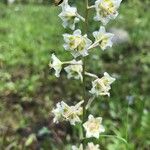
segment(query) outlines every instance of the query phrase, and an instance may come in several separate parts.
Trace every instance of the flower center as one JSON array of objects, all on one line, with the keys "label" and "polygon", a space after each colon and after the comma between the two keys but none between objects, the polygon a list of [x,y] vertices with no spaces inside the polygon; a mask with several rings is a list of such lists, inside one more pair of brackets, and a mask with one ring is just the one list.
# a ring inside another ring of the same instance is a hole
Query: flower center
[{"label": "flower center", "polygon": [[90,121],[89,127],[90,131],[95,132],[97,132],[99,129],[100,125],[98,121],[97,120],[94,120]]},{"label": "flower center", "polygon": [[103,2],[98,5],[100,6],[98,6],[100,10],[99,11],[100,14],[104,17],[106,17],[112,14],[115,14],[115,7],[111,0],[104,0]]},{"label": "flower center", "polygon": [[102,84],[103,83],[97,83],[96,88],[98,91],[103,91]]},{"label": "flower center", "polygon": [[84,38],[79,36],[72,36],[69,38],[70,42],[69,44],[70,44],[71,49],[76,49],[78,51],[82,51],[84,48],[86,44],[86,42]]},{"label": "flower center", "polygon": [[78,51],[82,51],[85,47],[86,46],[86,42],[84,38],[82,38],[79,45],[78,45],[77,49]]},{"label": "flower center", "polygon": [[69,11],[68,13],[67,11],[65,15],[66,19],[71,20],[69,19],[74,19],[76,16],[76,14],[72,12]]},{"label": "flower center", "polygon": [[101,80],[102,83],[106,86],[110,85],[110,84],[109,80],[105,77],[102,77]]},{"label": "flower center", "polygon": [[108,41],[108,37],[104,36],[102,36],[100,44],[101,47],[105,47],[107,45]]}]

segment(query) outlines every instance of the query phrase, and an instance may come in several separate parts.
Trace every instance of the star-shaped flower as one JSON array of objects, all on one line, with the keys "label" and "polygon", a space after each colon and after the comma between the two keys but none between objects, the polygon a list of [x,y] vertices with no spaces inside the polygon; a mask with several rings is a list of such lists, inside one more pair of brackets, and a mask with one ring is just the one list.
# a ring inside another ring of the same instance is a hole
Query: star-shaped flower
[{"label": "star-shaped flower", "polygon": [[92,84],[92,89],[90,90],[90,94],[91,93],[97,96],[102,95],[106,95],[110,96],[109,90],[111,89],[110,85],[115,81],[115,78],[111,77],[107,72],[105,72],[103,77],[101,78],[99,78],[93,81]]},{"label": "star-shaped flower", "polygon": [[92,42],[89,38],[88,40],[86,33],[83,37],[81,34],[81,30],[78,29],[74,31],[73,34],[74,35],[69,34],[65,34],[63,35],[65,43],[64,46],[65,49],[71,52],[71,53],[75,58],[81,55],[82,57],[83,55],[83,57],[88,55],[88,49],[92,43]]},{"label": "star-shaped flower", "polygon": [[110,19],[114,19],[118,16],[118,12],[117,10],[119,7],[122,0],[96,0],[95,2],[96,16],[93,18],[97,21],[100,21],[105,25],[108,23]]},{"label": "star-shaped flower", "polygon": [[60,19],[61,18],[63,22],[63,27],[66,28],[67,26],[71,29],[74,30],[75,28],[75,24],[79,22],[80,20],[80,19],[84,21],[84,18],[77,13],[77,9],[76,7],[72,7],[68,4],[68,0],[64,0],[64,1],[60,6],[62,7],[62,11],[59,15]]},{"label": "star-shaped flower", "polygon": [[113,42],[112,44],[112,39],[114,35],[115,34],[109,33],[107,33],[105,29],[105,27],[101,26],[99,30],[100,31],[97,31],[93,32],[93,35],[95,39],[95,42],[93,43],[93,47],[100,46],[102,50],[104,50],[109,47],[112,47]]},{"label": "star-shaped flower", "polygon": [[81,79],[81,82],[83,80],[82,73],[83,69],[82,65],[82,61],[80,60],[81,61],[72,60],[71,63],[72,64],[64,68],[67,73],[68,73],[67,77],[70,79],[72,77],[74,77],[76,79]]},{"label": "star-shaped flower", "polygon": [[69,121],[71,125],[75,125],[75,123],[80,122],[81,122],[80,118],[78,117],[81,116],[83,112],[82,109],[81,105],[82,105],[84,101],[81,101],[74,106],[68,106],[65,102],[61,101],[62,102],[57,103],[56,108],[52,110],[53,115],[54,113],[54,117],[53,121],[54,123],[58,123],[58,122],[63,120],[68,121]]},{"label": "star-shaped flower", "polygon": [[105,130],[102,124],[101,125],[102,121],[102,118],[100,117],[94,118],[93,115],[89,115],[88,120],[88,121],[83,124],[84,129],[85,127],[86,133],[86,137],[88,138],[92,137],[99,138],[99,135],[100,133],[105,131]]}]

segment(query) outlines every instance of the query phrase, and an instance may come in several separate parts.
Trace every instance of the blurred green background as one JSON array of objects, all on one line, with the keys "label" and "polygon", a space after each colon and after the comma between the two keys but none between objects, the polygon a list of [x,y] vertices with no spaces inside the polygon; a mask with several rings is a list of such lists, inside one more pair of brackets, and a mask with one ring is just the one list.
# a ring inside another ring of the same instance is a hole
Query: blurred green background
[{"label": "blurred green background", "polygon": [[[78,127],[72,127],[67,123],[61,123],[55,126],[52,122],[51,110],[57,102],[63,100],[70,104],[74,104],[81,99],[80,81],[72,79],[68,80],[64,71],[59,79],[54,76],[54,71],[49,69],[50,54],[54,53],[62,60],[70,60],[72,57],[69,52],[64,51],[62,33],[71,31],[64,29],[58,16],[60,9],[52,4],[52,1],[44,0],[18,0],[13,4],[6,4],[6,0],[1,0],[0,5],[0,150],[39,150],[69,150],[71,145],[78,143]],[[149,8],[150,4],[150,0],[124,0],[119,10],[119,15],[116,20],[111,21],[106,28],[118,34],[119,38],[113,48],[103,51],[98,48],[94,50],[87,58],[87,70],[101,76],[105,71],[113,75],[117,78],[116,82],[113,84],[110,98],[104,97],[100,97],[96,99],[89,113],[94,115],[103,117],[103,123],[106,128],[105,134],[117,135],[126,138],[126,130],[128,126],[128,140],[129,150],[150,150],[150,117],[149,113],[150,105],[150,55],[149,51],[150,45],[150,26],[149,22],[150,18]],[[100,143],[101,150],[126,150],[126,145],[121,141],[115,138],[100,138]],[[95,11],[91,11],[89,23],[89,34],[92,40],[92,31],[99,29],[100,24],[92,20]],[[80,14],[83,15],[83,1],[76,2]],[[91,89],[91,80],[86,79],[87,87],[87,91]],[[127,111],[128,113],[128,124],[127,121]],[[87,93],[87,97],[90,95]]]}]

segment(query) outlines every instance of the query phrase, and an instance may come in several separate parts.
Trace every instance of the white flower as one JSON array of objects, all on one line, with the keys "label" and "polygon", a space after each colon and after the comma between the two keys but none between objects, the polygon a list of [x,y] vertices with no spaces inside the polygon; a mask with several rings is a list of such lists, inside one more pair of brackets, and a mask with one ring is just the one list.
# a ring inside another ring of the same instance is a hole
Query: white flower
[{"label": "white flower", "polygon": [[[91,142],[89,143],[88,143],[85,149],[86,150],[100,150],[99,147],[98,143],[97,145],[95,145]],[[79,148],[76,146],[72,146],[72,150],[83,150],[83,146],[84,145],[80,144]]]},{"label": "white flower", "polygon": [[69,78],[74,77],[76,79],[81,79],[81,82],[83,80],[82,73],[83,69],[82,65],[82,61],[80,60],[81,61],[72,60],[70,63],[72,64],[64,68],[67,73],[68,73],[67,77]]},{"label": "white flower", "polygon": [[71,125],[75,125],[76,122],[81,122],[80,118],[78,117],[83,114],[83,110],[81,106],[84,101],[82,101],[78,103],[74,106],[68,106],[68,105],[64,103],[65,109],[64,110],[63,117],[70,122]]},{"label": "white flower", "polygon": [[57,103],[56,108],[52,110],[53,115],[54,113],[54,117],[53,121],[54,123],[58,123],[60,121],[64,120],[69,121],[71,125],[75,125],[76,122],[81,122],[80,118],[78,117],[83,114],[82,108],[81,106],[84,101],[82,101],[78,103],[74,106],[68,106],[65,102],[61,101],[62,102]]},{"label": "white flower", "polygon": [[82,56],[87,56],[88,54],[88,49],[92,43],[92,41],[87,38],[87,35],[82,36],[81,34],[81,30],[78,29],[74,31],[73,34],[74,35],[69,34],[65,34],[63,35],[65,43],[64,46],[65,50],[71,51],[71,53],[75,58],[81,55]]},{"label": "white flower", "polygon": [[93,18],[97,21],[101,21],[105,26],[109,21],[111,19],[115,19],[118,15],[117,9],[118,9],[122,0],[99,0],[95,1],[96,16]]},{"label": "white flower", "polygon": [[72,150],[83,150],[83,146],[84,145],[80,144],[79,148],[76,146],[72,146]]},{"label": "white flower", "polygon": [[101,125],[102,121],[102,118],[100,117],[95,118],[91,115],[89,115],[88,120],[88,121],[83,124],[84,129],[85,127],[86,133],[86,137],[88,138],[92,137],[99,138],[99,135],[100,133],[105,131],[105,130],[102,124]]},{"label": "white flower", "polygon": [[60,6],[62,7],[62,11],[59,15],[59,16],[63,21],[63,27],[66,28],[67,26],[73,30],[75,29],[75,24],[80,21],[81,18],[84,22],[84,18],[80,16],[77,12],[77,8],[73,7],[72,8],[69,4],[68,6],[68,0],[64,0],[64,1]]},{"label": "white flower", "polygon": [[97,31],[93,32],[93,35],[95,39],[94,45],[93,43],[94,47],[95,47],[99,45],[100,46],[102,50],[104,50],[108,47],[112,47],[112,43],[113,45],[112,40],[112,39],[114,35],[115,34],[109,33],[107,33],[105,29],[105,27],[101,26],[99,30],[100,31]]},{"label": "white flower", "polygon": [[62,70],[62,64],[63,64],[53,53],[51,59],[52,57],[52,60],[49,65],[51,69],[52,67],[55,71],[55,76],[58,77],[60,76],[61,68]]},{"label": "white flower", "polygon": [[97,145],[93,145],[95,144],[91,142],[89,143],[88,144],[86,148],[86,150],[100,150],[98,143]]},{"label": "white flower", "polygon": [[97,96],[102,95],[106,95],[110,96],[109,90],[111,89],[110,85],[115,81],[115,78],[111,77],[107,72],[105,72],[103,77],[101,78],[99,78],[93,81],[92,84],[92,90],[91,88],[90,93],[95,94]]},{"label": "white flower", "polygon": [[62,120],[62,116],[64,111],[64,108],[63,108],[61,103],[60,102],[56,104],[56,108],[52,110],[52,112],[54,115],[53,122],[56,123],[57,123]]}]

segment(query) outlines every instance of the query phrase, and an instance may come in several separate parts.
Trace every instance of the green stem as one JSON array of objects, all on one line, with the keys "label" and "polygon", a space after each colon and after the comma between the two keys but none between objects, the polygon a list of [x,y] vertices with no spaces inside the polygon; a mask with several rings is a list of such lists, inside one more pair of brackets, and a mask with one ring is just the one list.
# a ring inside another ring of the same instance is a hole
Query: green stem
[{"label": "green stem", "polygon": [[[86,61],[84,56],[82,60],[83,62],[83,73],[82,71],[83,81],[82,85],[83,93],[83,101],[84,99],[83,108],[83,115],[82,124],[85,122],[86,118],[86,93],[85,78],[85,66],[86,62],[85,64]],[[84,0],[85,6],[85,15],[84,30],[84,34],[87,34],[88,30],[88,0]],[[85,138],[85,133],[83,128],[83,138]],[[85,148],[85,144],[83,141],[83,145]]]},{"label": "green stem", "polygon": [[[85,121],[86,113],[86,108],[85,110],[86,102],[86,96],[85,81],[85,60],[86,62],[85,57],[83,57],[82,61],[83,59],[83,73],[82,71],[83,78],[83,82],[82,86],[83,90],[83,98],[84,102],[83,107],[83,123]],[[85,30],[84,33],[87,33],[88,31],[88,0],[85,0],[85,21],[84,26],[85,24],[84,29]]]},{"label": "green stem", "polygon": [[86,118],[86,108],[85,110],[86,102],[86,96],[85,83],[85,58],[83,58],[83,74],[82,72],[83,77],[83,81],[82,85],[83,91],[83,101],[84,99],[83,108],[83,118],[82,123],[84,123]]}]

